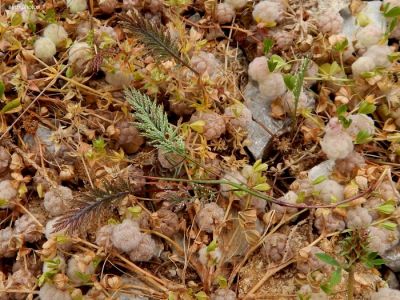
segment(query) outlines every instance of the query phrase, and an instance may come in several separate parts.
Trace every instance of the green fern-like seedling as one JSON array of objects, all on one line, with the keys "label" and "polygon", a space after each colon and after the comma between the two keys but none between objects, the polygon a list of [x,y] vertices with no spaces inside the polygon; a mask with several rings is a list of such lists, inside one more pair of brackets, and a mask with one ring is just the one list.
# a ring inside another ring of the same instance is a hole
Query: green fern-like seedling
[{"label": "green fern-like seedling", "polygon": [[168,121],[167,114],[165,113],[162,105],[157,105],[157,103],[144,94],[135,89],[127,89],[125,92],[126,99],[131,104],[134,109],[135,125],[141,132],[142,135],[146,137],[153,146],[166,152],[171,152],[176,153],[182,156],[185,156],[185,145],[183,140],[177,131]]}]

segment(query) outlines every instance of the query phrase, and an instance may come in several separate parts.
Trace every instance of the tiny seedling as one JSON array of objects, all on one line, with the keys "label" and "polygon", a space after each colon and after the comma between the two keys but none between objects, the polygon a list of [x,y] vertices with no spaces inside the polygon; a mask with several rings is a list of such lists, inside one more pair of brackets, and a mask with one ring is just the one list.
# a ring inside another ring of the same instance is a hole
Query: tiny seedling
[{"label": "tiny seedling", "polygon": [[378,253],[370,251],[368,245],[367,230],[353,230],[341,243],[342,252],[340,253],[345,262],[341,263],[331,256],[325,253],[316,253],[317,258],[325,263],[334,267],[335,269],[328,280],[319,287],[327,294],[332,294],[334,287],[340,283],[343,270],[348,272],[347,289],[347,299],[353,299],[354,271],[354,265],[357,263],[362,263],[368,268],[378,267],[384,264],[384,260],[378,256]]}]

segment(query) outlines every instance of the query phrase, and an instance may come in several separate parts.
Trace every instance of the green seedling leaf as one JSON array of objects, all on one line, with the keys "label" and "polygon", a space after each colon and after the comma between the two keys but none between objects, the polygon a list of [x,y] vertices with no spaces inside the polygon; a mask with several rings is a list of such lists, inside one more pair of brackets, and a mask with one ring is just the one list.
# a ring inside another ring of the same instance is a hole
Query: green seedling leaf
[{"label": "green seedling leaf", "polygon": [[71,67],[68,67],[66,71],[66,77],[68,78],[72,78],[74,74],[73,75],[73,71]]},{"label": "green seedling leaf", "polygon": [[22,16],[20,15],[22,14],[16,13],[15,14],[12,18],[11,21],[11,25],[14,26],[18,26],[22,24],[23,20]]},{"label": "green seedling leaf", "polygon": [[293,91],[295,86],[296,81],[296,77],[290,74],[285,74],[284,77],[284,81],[287,88],[291,91]]},{"label": "green seedling leaf", "polygon": [[389,221],[388,221],[381,223],[380,226],[386,229],[393,231],[397,228],[397,224]]},{"label": "green seedling leaf", "polygon": [[93,146],[93,148],[96,150],[94,151],[100,152],[104,152],[105,150],[106,145],[105,140],[101,137],[97,139],[96,139],[92,142]]},{"label": "green seedling leaf", "polygon": [[86,283],[90,282],[91,278],[91,275],[89,274],[84,273],[77,271],[76,270],[75,275],[84,283]]},{"label": "green seedling leaf", "polygon": [[364,27],[370,24],[371,23],[371,19],[365,14],[361,12],[361,13],[358,14],[356,18],[356,21],[359,26]]},{"label": "green seedling leaf", "polygon": [[300,191],[297,195],[297,198],[296,203],[304,203],[305,199],[305,195],[306,195],[304,191]]},{"label": "green seedling leaf", "polygon": [[393,18],[389,24],[388,29],[388,35],[394,30],[397,25],[398,21],[397,17],[396,19],[395,17],[394,20]]},{"label": "green seedling leaf", "polygon": [[141,207],[137,205],[138,206],[133,206],[128,208],[128,210],[132,215],[134,218],[138,218],[140,215],[142,211],[142,208]]},{"label": "green seedling leaf", "polygon": [[299,72],[295,77],[296,78],[294,87],[293,92],[295,99],[295,110],[297,110],[298,101],[300,97],[301,91],[302,91],[305,73],[306,72],[309,61],[306,57],[305,59],[302,60],[302,61]]},{"label": "green seedling leaf", "polygon": [[327,179],[327,177],[323,175],[319,176],[314,180],[312,182],[313,185],[316,185],[321,183]]},{"label": "green seedling leaf", "polygon": [[49,23],[56,23],[56,12],[54,8],[51,8],[46,11],[45,20]]},{"label": "green seedling leaf", "polygon": [[68,236],[60,234],[57,234],[56,239],[55,239],[57,244],[64,244],[68,242],[69,240],[70,242],[70,238]]},{"label": "green seedling leaf", "polygon": [[7,206],[9,202],[8,200],[0,198],[0,208]]},{"label": "green seedling leaf", "polygon": [[102,261],[103,260],[99,257],[95,257],[92,262],[93,267],[96,268]]},{"label": "green seedling leaf", "polygon": [[326,63],[320,66],[319,69],[320,73],[327,76],[333,76],[337,74],[342,71],[342,69],[339,64],[336,61],[331,64],[327,63]]},{"label": "green seedling leaf", "polygon": [[94,44],[95,37],[94,36],[94,31],[93,29],[89,31],[86,38],[86,41],[89,46],[93,46]]},{"label": "green seedling leaf", "polygon": [[37,282],[39,286],[41,286],[49,279],[53,278],[58,272],[58,270],[51,270],[49,271],[44,273],[38,278]]},{"label": "green seedling leaf", "polygon": [[388,18],[395,18],[399,16],[400,16],[400,7],[396,6],[385,12],[384,11],[384,16]]},{"label": "green seedling leaf", "polygon": [[205,124],[206,124],[204,120],[199,120],[194,122],[190,124],[189,123],[189,127],[195,131],[195,132],[199,133],[203,133],[204,131]]},{"label": "green seedling leaf", "polygon": [[279,56],[275,54],[273,55],[272,55],[268,61],[268,67],[270,72],[272,72],[281,68],[285,65],[285,63],[284,59]]},{"label": "green seedling leaf", "polygon": [[176,300],[176,297],[174,293],[170,291],[168,294],[168,300]]},{"label": "green seedling leaf", "polygon": [[217,283],[218,281],[219,288],[223,289],[228,287],[227,279],[224,276],[220,275],[217,278]]},{"label": "green seedling leaf", "polygon": [[311,298],[311,296],[309,295],[304,295],[300,293],[297,294],[299,300],[310,300]]},{"label": "green seedling leaf", "polygon": [[260,183],[262,184],[259,184],[253,187],[255,190],[260,191],[267,191],[271,189],[269,188],[271,188],[269,184],[265,183]]},{"label": "green seedling leaf", "polygon": [[332,195],[331,194],[330,199],[331,203],[335,203],[338,202],[338,198],[336,196]]},{"label": "green seedling leaf", "polygon": [[362,78],[367,79],[372,78],[380,74],[379,73],[376,69],[375,71],[371,71],[363,72],[360,74]]},{"label": "green seedling leaf", "polygon": [[385,263],[384,259],[380,258],[377,252],[369,252],[366,256],[362,257],[362,261],[367,268],[371,268],[378,267],[384,264],[386,264]]},{"label": "green seedling leaf", "polygon": [[112,218],[110,218],[107,220],[107,224],[110,225],[116,225],[120,223],[116,220],[117,219]]},{"label": "green seedling leaf", "polygon": [[344,116],[344,115],[347,111],[348,110],[348,106],[345,104],[341,105],[337,108],[337,115],[340,116]]},{"label": "green seedling leaf", "polygon": [[335,286],[340,283],[341,279],[341,274],[342,270],[339,266],[332,274],[328,281],[324,284],[321,285],[321,289],[327,294],[331,294]]},{"label": "green seedling leaf", "polygon": [[3,81],[1,79],[0,81],[0,97],[1,99],[4,95],[5,91],[5,86]]},{"label": "green seedling leaf", "polygon": [[260,173],[267,170],[268,169],[268,165],[264,163],[263,164],[261,160],[257,160],[254,164],[253,166],[253,170],[256,172]]},{"label": "green seedling leaf", "polygon": [[376,208],[376,210],[380,213],[389,215],[393,213],[395,210],[395,206],[391,203],[384,203]]},{"label": "green seedling leaf", "polygon": [[333,49],[339,52],[344,52],[346,48],[347,48],[349,43],[348,44],[348,39],[346,38],[341,41],[340,41],[335,44],[334,43]]},{"label": "green seedling leaf", "polygon": [[29,22],[28,27],[32,32],[33,33],[37,32],[36,31],[36,24],[34,23],[30,23]]},{"label": "green seedling leaf", "polygon": [[263,50],[265,55],[267,55],[270,51],[272,48],[274,44],[274,41],[272,39],[268,38],[266,38],[265,40],[264,38],[263,45]]},{"label": "green seedling leaf", "polygon": [[342,269],[341,268],[337,268],[333,273],[329,281],[329,282],[331,286],[332,287],[333,287],[340,283],[341,279],[341,273]]},{"label": "green seedling leaf", "polygon": [[382,4],[382,9],[381,9],[383,13],[384,14],[388,12],[390,5],[391,4],[387,3],[383,5]]},{"label": "green seedling leaf", "polygon": [[319,259],[327,264],[338,267],[341,267],[339,263],[336,259],[325,253],[316,253],[315,256]]},{"label": "green seedling leaf", "polygon": [[388,57],[389,61],[393,63],[398,60],[400,59],[400,52],[394,52],[388,55]]},{"label": "green seedling leaf", "polygon": [[358,113],[363,114],[370,114],[376,111],[376,105],[367,101],[362,101],[360,104],[358,111]]},{"label": "green seedling leaf", "polygon": [[205,292],[204,291],[200,291],[202,292],[199,292],[195,294],[196,300],[208,300],[209,298]]},{"label": "green seedling leaf", "polygon": [[20,99],[15,99],[9,102],[1,109],[0,113],[3,114],[9,114],[17,112],[21,109],[22,109],[20,101]]},{"label": "green seedling leaf", "polygon": [[364,144],[370,142],[372,140],[372,136],[365,130],[360,130],[362,131],[359,131],[356,137],[355,144]]},{"label": "green seedling leaf", "polygon": [[211,252],[217,249],[218,248],[218,244],[216,240],[213,240],[207,247],[207,249],[206,247],[207,252]]},{"label": "green seedling leaf", "polygon": [[338,116],[338,118],[340,122],[344,128],[348,128],[351,125],[352,121],[351,119],[347,119],[346,117],[342,116]]}]

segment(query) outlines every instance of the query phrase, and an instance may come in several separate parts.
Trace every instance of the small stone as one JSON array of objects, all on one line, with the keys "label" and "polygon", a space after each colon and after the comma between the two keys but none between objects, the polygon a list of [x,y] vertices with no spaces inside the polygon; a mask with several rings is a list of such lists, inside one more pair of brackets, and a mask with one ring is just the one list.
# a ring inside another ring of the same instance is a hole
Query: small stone
[{"label": "small stone", "polygon": [[396,246],[391,249],[390,249],[383,254],[382,257],[385,261],[385,265],[390,268],[393,272],[399,272],[400,270],[400,245],[396,245]]},{"label": "small stone", "polygon": [[273,135],[283,128],[284,122],[285,121],[273,119],[270,115],[271,111],[271,107],[266,104],[265,96],[262,96],[258,88],[254,82],[249,82],[245,88],[244,92],[245,104],[250,110],[252,112],[253,118],[258,122],[252,121],[250,122],[247,129],[248,133],[248,138],[251,142],[251,145],[247,147],[256,160],[262,158],[265,149],[271,138],[271,135],[261,126],[265,126]]}]

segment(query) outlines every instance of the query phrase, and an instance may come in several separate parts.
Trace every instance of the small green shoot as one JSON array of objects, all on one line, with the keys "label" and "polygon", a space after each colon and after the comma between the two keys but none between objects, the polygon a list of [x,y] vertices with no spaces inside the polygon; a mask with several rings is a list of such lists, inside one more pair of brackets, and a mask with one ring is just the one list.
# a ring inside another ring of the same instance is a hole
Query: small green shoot
[{"label": "small green shoot", "polygon": [[206,247],[207,252],[211,252],[217,249],[218,248],[218,244],[216,240],[213,240],[207,247],[207,249]]},{"label": "small green shoot", "polygon": [[316,179],[315,178],[312,182],[313,185],[317,185],[323,182],[327,179],[327,177],[323,175],[320,175],[322,176],[318,176]]},{"label": "small green shoot", "polygon": [[348,39],[346,38],[334,44],[333,49],[338,52],[344,52],[348,46],[349,44]]},{"label": "small green shoot", "polygon": [[278,55],[274,54],[268,59],[268,68],[270,72],[273,72],[282,68],[286,63],[284,59]]},{"label": "small green shoot", "polygon": [[365,230],[353,230],[341,243],[341,251],[340,256],[344,259],[343,263],[338,262],[335,258],[325,253],[316,253],[315,256],[320,260],[329,265],[330,265],[336,268],[332,273],[329,279],[320,286],[323,291],[327,294],[332,294],[334,291],[334,287],[341,282],[342,269],[349,273],[348,274],[347,287],[348,299],[353,299],[354,271],[354,264],[361,262],[368,268],[378,267],[384,264],[384,260],[378,257],[378,254],[369,250],[368,243],[368,232]]},{"label": "small green shoot", "polygon": [[340,283],[341,281],[342,268],[341,267],[337,267],[333,273],[331,275],[327,282],[324,283],[320,286],[323,291],[327,294],[332,294],[334,287]]},{"label": "small green shoot", "polygon": [[0,99],[4,96],[5,88],[4,82],[1,80],[0,81]]},{"label": "small green shoot", "polygon": [[228,283],[226,278],[222,275],[218,275],[217,278],[217,282],[219,286],[219,288],[224,289],[228,287]]},{"label": "small green shoot", "polygon": [[272,39],[268,38],[267,38],[265,39],[264,39],[263,43],[263,47],[264,55],[267,55],[270,51],[274,45],[274,41]]},{"label": "small green shoot", "polygon": [[129,207],[128,210],[131,215],[135,218],[139,218],[142,212],[142,208],[140,206],[136,205],[136,206]]},{"label": "small green shoot", "polygon": [[205,292],[203,291],[201,291],[195,294],[196,300],[208,300],[209,298]]},{"label": "small green shoot", "polygon": [[376,105],[365,100],[361,102],[358,111],[358,113],[363,114],[370,114],[376,111]]},{"label": "small green shoot", "polygon": [[370,142],[372,139],[372,137],[370,133],[365,130],[362,130],[357,133],[355,141],[355,144],[364,144]]},{"label": "small green shoot", "polygon": [[381,227],[386,229],[392,231],[396,230],[397,226],[397,224],[389,221],[386,221],[380,224]]},{"label": "small green shoot", "polygon": [[395,210],[394,201],[386,201],[386,202],[377,207],[376,209],[379,213],[388,215],[392,214]]}]

